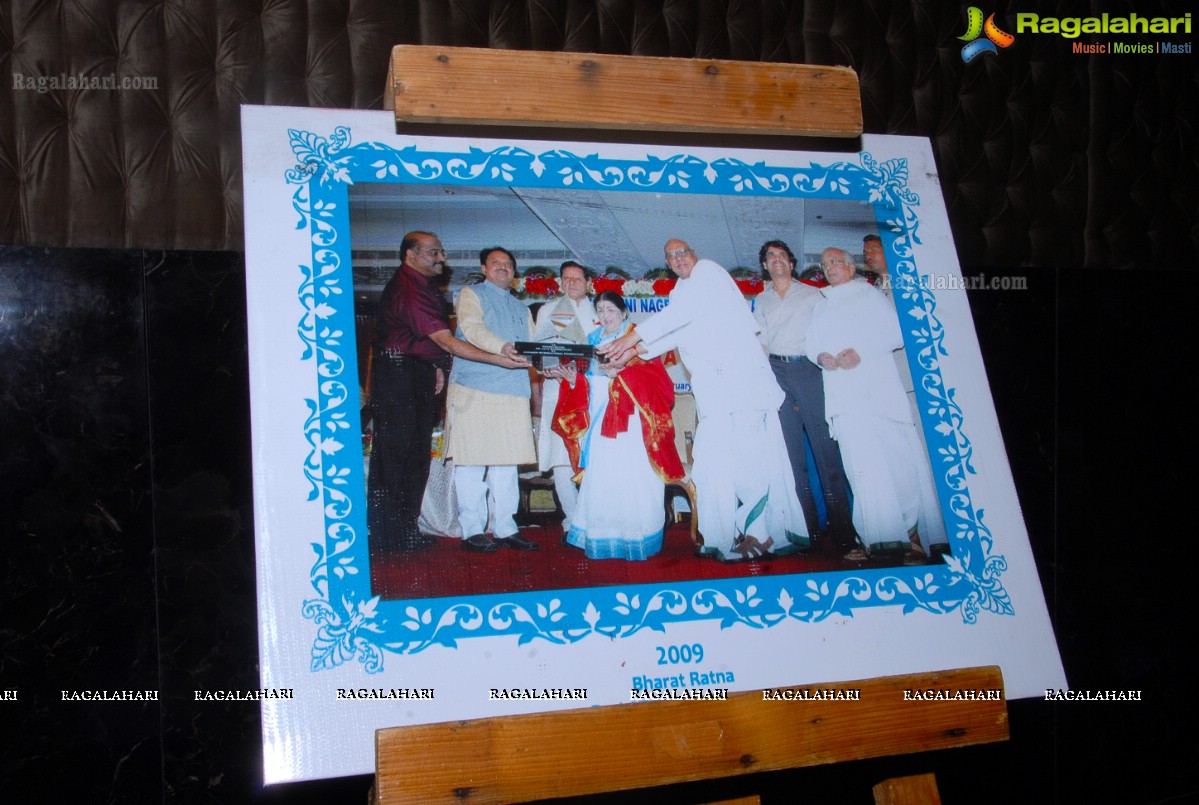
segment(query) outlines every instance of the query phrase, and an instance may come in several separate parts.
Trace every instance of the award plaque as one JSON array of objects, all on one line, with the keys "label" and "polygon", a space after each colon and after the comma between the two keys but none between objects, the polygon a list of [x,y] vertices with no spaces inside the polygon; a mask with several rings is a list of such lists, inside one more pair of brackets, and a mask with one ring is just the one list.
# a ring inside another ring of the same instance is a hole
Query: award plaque
[{"label": "award plaque", "polygon": [[582,358],[589,359],[593,357],[594,349],[591,345],[570,343],[517,341],[513,344],[518,354],[540,358],[553,357],[569,359]]}]

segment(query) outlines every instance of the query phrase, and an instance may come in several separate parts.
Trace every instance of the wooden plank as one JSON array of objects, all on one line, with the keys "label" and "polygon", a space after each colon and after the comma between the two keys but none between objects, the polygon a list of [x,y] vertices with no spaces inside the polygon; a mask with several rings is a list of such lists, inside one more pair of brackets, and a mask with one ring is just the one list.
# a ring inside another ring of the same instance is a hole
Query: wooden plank
[{"label": "wooden plank", "polygon": [[993,742],[1008,739],[1007,707],[1004,700],[904,700],[904,690],[1002,690],[1000,669],[987,667],[811,686],[800,690],[859,689],[859,701],[765,701],[760,691],[731,694],[727,701],[664,701],[384,729],[376,733],[377,769],[376,792],[379,803],[497,803],[582,795]]},{"label": "wooden plank", "polygon": [[841,137],[856,137],[863,132],[860,92],[857,75],[851,68],[776,63],[406,45],[393,48],[383,105],[395,112],[397,123],[461,123],[487,125]]},{"label": "wooden plank", "polygon": [[876,805],[942,805],[934,775],[930,773],[899,778],[890,778],[879,783],[873,787],[873,797]]}]

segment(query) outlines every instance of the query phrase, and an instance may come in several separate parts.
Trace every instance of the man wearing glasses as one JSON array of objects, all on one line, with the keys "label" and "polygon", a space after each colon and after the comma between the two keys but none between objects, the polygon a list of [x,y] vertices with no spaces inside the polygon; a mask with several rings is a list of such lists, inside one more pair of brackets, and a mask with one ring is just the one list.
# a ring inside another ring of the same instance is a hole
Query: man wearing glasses
[{"label": "man wearing glasses", "polygon": [[758,328],[747,303],[728,272],[713,260],[699,260],[687,242],[672,238],[664,247],[667,265],[680,278],[669,298],[668,306],[638,324],[632,332],[598,349],[619,363],[637,353],[651,358],[677,347],[690,375],[699,417],[693,452],[693,480],[697,489],[698,523],[704,538],[704,554],[722,561],[752,560],[809,547],[809,538],[777,413],[784,398],[757,337]]},{"label": "man wearing glasses", "polygon": [[429,547],[433,541],[420,533],[417,523],[429,470],[430,439],[438,416],[438,396],[443,389],[451,356],[512,368],[528,366],[525,360],[486,352],[451,334],[445,304],[437,283],[446,266],[446,254],[436,234],[416,230],[405,235],[400,246],[404,262],[385,287],[378,308],[371,378],[371,397],[374,425],[367,499],[369,537],[375,549],[387,553],[415,552]]},{"label": "man wearing glasses", "polygon": [[856,277],[854,263],[845,250],[829,247],[823,251],[821,264],[829,286],[821,290],[822,299],[815,309],[805,343],[808,357],[823,371],[826,415],[833,438],[838,442],[846,474],[853,493],[853,524],[864,545],[845,554],[845,560],[860,562],[887,550],[903,551],[905,564],[924,564],[931,545],[947,541],[926,452],[923,456],[909,404],[892,353],[903,343],[896,314],[878,290]]},{"label": "man wearing glasses", "polygon": [[[597,327],[598,319],[592,302],[587,295],[587,273],[583,266],[573,261],[566,261],[560,266],[559,275],[564,294],[561,298],[543,305],[537,314],[535,340],[565,343],[586,344],[588,334]],[[542,471],[551,470],[556,494],[564,514],[563,531],[567,531],[574,512],[578,496],[578,488],[573,481],[574,472],[565,444],[560,436],[552,431],[552,421],[559,398],[559,382],[546,382],[542,394],[541,415],[538,433],[538,468]]]}]

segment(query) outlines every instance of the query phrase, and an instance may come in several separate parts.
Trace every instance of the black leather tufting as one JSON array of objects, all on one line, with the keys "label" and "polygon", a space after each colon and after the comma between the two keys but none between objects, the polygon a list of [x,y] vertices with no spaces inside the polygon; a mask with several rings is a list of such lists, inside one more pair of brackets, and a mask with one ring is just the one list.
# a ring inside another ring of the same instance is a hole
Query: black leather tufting
[{"label": "black leather tufting", "polygon": [[[978,265],[1192,266],[1199,243],[1196,138],[1199,83],[1194,56],[1072,55],[1066,39],[1021,35],[1011,49],[964,64],[960,52],[965,22],[961,6],[936,2],[733,0],[241,0],[195,2],[11,0],[0,7],[0,243],[25,245],[183,249],[241,249],[242,221],[238,106],[243,103],[380,108],[389,49],[401,43],[845,64],[861,76],[866,131],[924,135],[932,139],[962,261]],[[155,89],[39,91],[16,86],[37,78],[112,76],[156,81]],[[1141,16],[1182,14],[1187,3],[1137,3]],[[1059,2],[1036,7],[1041,14],[1077,14],[1077,3]]]}]

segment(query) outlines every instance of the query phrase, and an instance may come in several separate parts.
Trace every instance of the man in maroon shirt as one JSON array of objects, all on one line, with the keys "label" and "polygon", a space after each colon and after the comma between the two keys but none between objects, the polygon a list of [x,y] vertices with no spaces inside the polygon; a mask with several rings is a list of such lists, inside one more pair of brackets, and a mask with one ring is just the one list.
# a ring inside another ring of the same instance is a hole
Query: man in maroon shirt
[{"label": "man in maroon shirt", "polygon": [[442,390],[451,355],[513,369],[528,367],[528,360],[491,354],[455,337],[449,328],[445,302],[438,288],[438,279],[446,268],[445,251],[436,235],[416,230],[407,234],[400,245],[403,262],[383,291],[377,316],[375,350],[371,384],[375,427],[367,496],[369,536],[376,548],[391,552],[413,552],[429,547],[433,541],[420,533],[417,522],[429,470],[431,433],[438,414],[437,396]]}]

